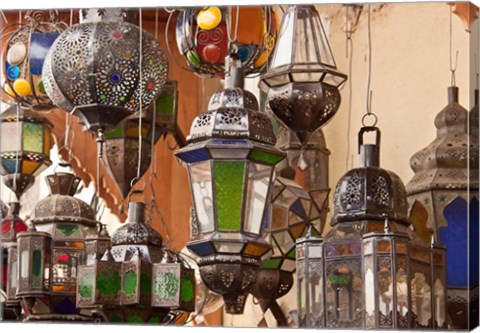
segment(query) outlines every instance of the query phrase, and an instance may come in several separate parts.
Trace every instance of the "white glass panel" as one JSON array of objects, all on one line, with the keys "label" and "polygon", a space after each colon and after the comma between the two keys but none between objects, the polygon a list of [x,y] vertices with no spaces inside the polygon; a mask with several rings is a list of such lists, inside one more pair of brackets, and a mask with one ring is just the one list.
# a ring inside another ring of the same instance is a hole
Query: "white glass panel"
[{"label": "white glass panel", "polygon": [[16,151],[21,149],[20,143],[22,141],[18,139],[22,132],[21,125],[17,129],[18,122],[5,122],[0,125],[0,148],[1,152]]},{"label": "white glass panel", "polygon": [[10,268],[10,277],[9,275],[10,283],[10,288],[16,288],[17,286],[17,280],[18,272],[17,261],[13,261]]},{"label": "white glass panel", "polygon": [[210,161],[206,161],[194,164],[189,166],[189,172],[194,202],[196,211],[199,230],[200,233],[212,232],[214,228],[213,201],[212,190],[212,182]]},{"label": "white glass panel", "polygon": [[[244,230],[252,233],[259,234],[261,225],[263,220],[263,213],[266,205],[271,176],[271,166],[254,163],[249,163],[247,193],[247,199],[245,215],[245,225]],[[268,203],[268,207],[270,207],[270,203]]]},{"label": "white glass panel", "polygon": [[374,276],[372,271],[370,268],[366,270],[365,277],[365,309],[366,313],[370,316],[374,314],[375,304],[375,297],[374,280]]},{"label": "white glass panel", "polygon": [[412,310],[415,315],[416,313],[418,324],[425,326],[429,325],[429,321],[431,317],[431,288],[427,281],[425,274],[419,272],[415,272],[412,277]]},{"label": "white glass panel", "polygon": [[397,311],[403,316],[405,316],[408,312],[408,294],[407,275],[404,269],[400,268],[397,272],[396,282],[397,302]]},{"label": "white glass panel", "polygon": [[445,302],[444,287],[442,282],[440,279],[436,279],[434,287],[435,303],[435,308],[436,312],[435,315],[435,319],[439,327],[443,327],[445,320]]},{"label": "white glass panel", "polygon": [[271,68],[276,68],[281,66],[286,65],[291,63],[292,51],[292,43],[294,31],[295,23],[294,6],[290,6],[285,14],[283,19],[281,28],[275,49],[275,53],[272,60],[272,64]]},{"label": "white glass panel", "polygon": [[27,250],[23,250],[21,253],[21,277],[23,278],[27,278],[29,274],[29,258],[30,260],[29,251]]}]

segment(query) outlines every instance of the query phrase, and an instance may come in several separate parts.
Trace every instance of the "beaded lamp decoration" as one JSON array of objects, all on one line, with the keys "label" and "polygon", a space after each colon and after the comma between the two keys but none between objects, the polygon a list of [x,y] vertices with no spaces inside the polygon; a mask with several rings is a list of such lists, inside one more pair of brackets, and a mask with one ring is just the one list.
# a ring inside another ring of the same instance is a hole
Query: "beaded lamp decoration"
[{"label": "beaded lamp decoration", "polygon": [[334,116],[340,105],[340,96],[339,89],[347,79],[346,75],[337,70],[334,58],[324,29],[319,14],[313,5],[290,5],[284,15],[280,30],[282,32],[276,44],[270,67],[261,77],[260,88],[267,93],[267,112],[271,112],[280,123],[294,132],[303,144],[307,141],[312,132],[321,127]]},{"label": "beaded lamp decoration", "polygon": [[58,19],[58,13],[50,11],[48,17],[42,12],[34,12],[28,11],[24,18],[26,23],[11,24],[1,31],[2,38],[7,38],[2,51],[0,64],[1,66],[0,98],[3,102],[11,104],[17,104],[25,108],[42,112],[49,111],[54,107],[52,102],[46,93],[42,77],[42,70],[46,54],[60,33],[67,28],[66,24]]},{"label": "beaded lamp decoration", "polygon": [[277,35],[277,22],[276,15],[270,7],[250,7],[246,6],[220,7],[211,6],[200,9],[188,9],[179,11],[176,24],[176,41],[179,52],[185,59],[189,70],[201,76],[223,77],[225,70],[224,58],[233,51],[239,54],[245,75],[253,74],[262,72],[265,67],[274,47]]},{"label": "beaded lamp decoration", "polygon": [[96,134],[99,145],[99,155],[102,156],[102,143],[104,139],[104,131],[113,129],[123,119],[142,108],[146,109],[156,99],[167,79],[167,60],[159,43],[152,35],[131,23],[123,22],[124,11],[115,9],[100,10],[96,12],[92,9],[89,14],[95,13],[82,23],[70,27],[60,35],[51,48],[45,60],[43,72],[45,90],[56,106],[79,117],[88,130]]}]

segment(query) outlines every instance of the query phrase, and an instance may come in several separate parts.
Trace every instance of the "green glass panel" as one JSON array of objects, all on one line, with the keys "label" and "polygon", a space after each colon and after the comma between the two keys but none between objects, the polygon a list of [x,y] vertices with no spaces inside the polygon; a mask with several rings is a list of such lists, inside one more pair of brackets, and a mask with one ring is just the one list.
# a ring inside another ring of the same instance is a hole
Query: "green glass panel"
[{"label": "green glass panel", "polygon": [[138,315],[131,315],[130,317],[129,315],[127,322],[130,323],[143,323],[143,322],[142,318]]},{"label": "green glass panel", "polygon": [[281,260],[283,260],[280,258],[278,259],[271,259],[262,261],[261,267],[267,269],[274,269],[279,268]]},{"label": "green glass panel", "polygon": [[78,225],[70,224],[60,224],[58,225],[57,226],[57,230],[66,236],[70,236],[76,232],[77,230],[78,232],[79,227]]},{"label": "green glass panel", "polygon": [[93,274],[88,274],[90,275],[84,275],[80,280],[78,290],[79,290],[79,294],[84,298],[92,298],[93,296],[93,283],[94,279],[93,278]]},{"label": "green glass panel", "polygon": [[193,300],[194,296],[194,286],[193,281],[187,278],[182,278],[181,281],[181,302],[190,302]]},{"label": "green glass panel", "polygon": [[107,138],[119,138],[124,136],[124,129],[123,124],[120,124],[120,125],[113,129],[114,130],[108,131],[105,134],[106,139]]},{"label": "green glass panel", "polygon": [[43,125],[24,122],[23,125],[23,151],[30,151],[34,152],[43,153],[43,146],[44,148],[43,139]]},{"label": "green glass panel", "polygon": [[122,322],[122,317],[121,319],[120,315],[115,315],[111,317],[111,322]]},{"label": "green glass panel", "polygon": [[108,296],[112,296],[116,295],[119,291],[121,286],[121,280],[120,275],[117,271],[109,270],[111,269],[106,269],[101,271],[98,275],[96,279],[96,286],[100,293]]},{"label": "green glass panel", "polygon": [[123,288],[124,292],[128,295],[133,295],[136,293],[137,281],[137,276],[135,272],[131,271],[125,274],[124,279],[124,283]]},{"label": "green glass panel", "polygon": [[178,293],[179,289],[179,281],[177,277],[172,273],[168,272],[163,274],[158,275],[155,280],[155,290],[154,290],[157,295],[163,299],[169,299],[174,297]]},{"label": "green glass panel", "polygon": [[320,236],[320,234],[316,228],[312,228],[311,231],[311,235],[314,236]]},{"label": "green glass panel", "polygon": [[152,316],[148,322],[154,324],[159,324],[161,322],[160,317],[156,316]]},{"label": "green glass panel", "polygon": [[261,150],[255,149],[253,149],[249,155],[249,159],[258,162],[271,165],[275,165],[283,159],[284,159],[284,156],[267,152]]},{"label": "green glass panel", "polygon": [[349,285],[352,278],[352,276],[350,275],[346,275],[340,274],[342,275],[331,275],[329,278],[330,283],[334,286],[344,286]]},{"label": "green glass panel", "polygon": [[287,258],[292,259],[294,259],[295,261],[296,257],[296,249],[294,248],[287,254]]},{"label": "green glass panel", "polygon": [[42,267],[42,258],[41,251],[37,249],[32,252],[32,272],[35,277],[40,277],[41,275]]},{"label": "green glass panel", "polygon": [[140,293],[141,291],[141,296],[148,296],[151,292],[151,276],[144,272],[142,272],[140,276],[140,288],[141,286]]},{"label": "green glass panel", "polygon": [[218,229],[222,231],[235,231],[241,229],[241,222],[242,204],[245,166],[245,162],[219,161],[214,161],[214,173],[216,197],[216,202]]},{"label": "green glass panel", "polygon": [[165,91],[160,94],[156,101],[156,114],[165,115],[171,115],[173,114],[174,104],[174,96],[168,92]]}]

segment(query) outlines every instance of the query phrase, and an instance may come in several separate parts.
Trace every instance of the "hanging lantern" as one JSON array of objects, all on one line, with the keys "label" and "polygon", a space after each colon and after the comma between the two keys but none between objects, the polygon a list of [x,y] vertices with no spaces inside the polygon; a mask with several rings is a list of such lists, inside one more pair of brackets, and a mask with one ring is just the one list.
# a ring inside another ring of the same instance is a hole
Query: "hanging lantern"
[{"label": "hanging lantern", "polygon": [[26,24],[13,24],[2,30],[2,36],[9,36],[4,45],[1,62],[1,86],[0,97],[3,102],[11,104],[16,104],[28,109],[41,112],[50,111],[53,107],[51,100],[46,94],[42,77],[42,69],[45,57],[48,51],[56,39],[67,26],[64,22],[59,21],[57,13],[50,11],[48,19],[43,12],[37,12],[31,13],[29,10],[25,16]]},{"label": "hanging lantern", "polygon": [[48,120],[36,113],[17,107],[12,106],[0,115],[0,173],[3,177],[4,184],[14,192],[18,199],[28,189],[33,185],[36,176],[51,165],[50,156],[50,150],[52,146],[51,132],[52,126]]},{"label": "hanging lantern", "polygon": [[269,189],[273,179],[273,167],[285,157],[280,151],[274,148],[275,138],[271,123],[266,116],[258,111],[258,104],[254,95],[243,89],[243,75],[239,58],[228,60],[230,67],[226,74],[226,88],[214,94],[209,102],[209,110],[196,117],[192,125],[187,146],[175,152],[177,159],[188,168],[195,211],[198,222],[198,235],[186,245],[192,252],[199,256],[198,263],[202,280],[209,289],[224,296],[227,313],[242,313],[248,292],[255,280],[259,269],[260,260],[272,247],[260,237],[264,219],[269,210]]},{"label": "hanging lantern", "polygon": [[111,241],[105,224],[98,223],[99,229],[97,235],[89,235],[85,237],[85,243],[86,265],[92,265],[95,259],[102,258],[106,251],[111,248]]},{"label": "hanging lantern", "polygon": [[330,48],[328,40],[318,13],[313,5],[290,5],[284,15],[280,30],[282,32],[276,45],[270,66],[266,73],[261,76],[260,88],[267,93],[267,112],[271,112],[281,124],[296,133],[302,144],[306,142],[311,133],[322,126],[333,117],[340,105],[340,96],[339,89],[348,77],[337,70],[334,58]]},{"label": "hanging lantern", "polygon": [[[45,90],[56,106],[79,117],[81,122],[92,132],[96,133],[99,143],[103,142],[103,132],[114,128],[123,119],[137,111],[142,107],[146,109],[156,98],[166,81],[168,63],[159,43],[149,33],[130,23],[123,22],[120,16],[109,15],[109,9],[100,11],[98,15],[93,17],[101,20],[95,22],[86,20],[65,30],[54,43],[46,57],[43,72]],[[101,156],[101,144],[98,151]],[[140,44],[140,34],[142,39]]]},{"label": "hanging lantern", "polygon": [[200,9],[189,9],[178,12],[176,27],[176,42],[180,54],[184,56],[189,69],[199,75],[214,77],[223,77],[225,70],[225,58],[233,49],[240,57],[244,71],[246,75],[262,72],[273,49],[277,35],[277,24],[276,15],[270,7],[246,7],[242,6],[226,7],[219,7],[211,6]]},{"label": "hanging lantern", "polygon": [[[437,129],[437,136],[432,143],[412,156],[410,163],[415,175],[407,185],[408,198],[410,205],[410,216],[416,231],[426,240],[433,234],[435,241],[447,247],[447,261],[448,313],[456,329],[465,329],[478,325],[478,241],[478,170],[479,166],[478,153],[478,90],[476,96],[476,105],[470,113],[458,103],[458,87],[448,87],[448,103],[435,118],[435,125]],[[470,116],[470,131],[467,123]]]},{"label": "hanging lantern", "polygon": [[[126,198],[132,187],[132,180],[137,177],[137,171],[139,155],[139,123],[140,119],[138,115],[134,115],[125,119],[113,130],[105,133],[105,141],[106,163],[107,169],[112,177],[115,181],[123,197]],[[142,118],[141,130],[142,142],[141,152],[140,177],[144,174],[150,165],[151,159],[151,131],[152,127],[151,118],[146,112]]]}]

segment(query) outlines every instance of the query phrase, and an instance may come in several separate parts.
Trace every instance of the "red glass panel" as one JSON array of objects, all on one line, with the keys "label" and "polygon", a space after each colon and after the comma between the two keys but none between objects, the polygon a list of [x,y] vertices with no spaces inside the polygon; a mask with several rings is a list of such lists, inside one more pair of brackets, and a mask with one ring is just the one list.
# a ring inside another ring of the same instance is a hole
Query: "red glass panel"
[{"label": "red glass panel", "polygon": [[0,228],[0,233],[3,235],[8,234],[6,233],[10,232],[12,224],[12,221],[3,221]]},{"label": "red glass panel", "polygon": [[27,231],[28,228],[26,224],[21,220],[16,220],[14,224],[14,229],[16,234],[18,234],[20,232]]},{"label": "red glass panel", "polygon": [[63,256],[58,256],[57,259],[58,262],[68,262],[69,260],[69,256],[67,255],[61,255]]}]

